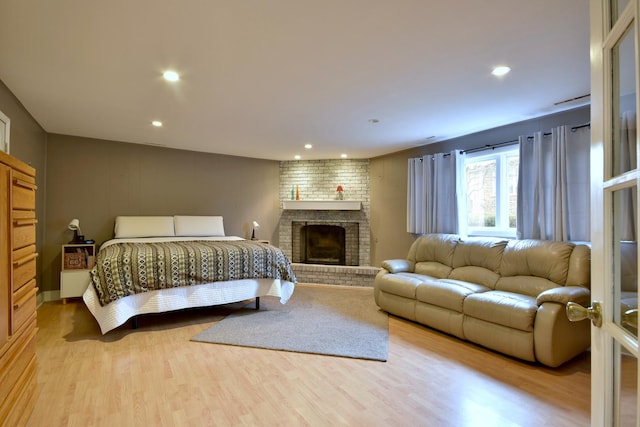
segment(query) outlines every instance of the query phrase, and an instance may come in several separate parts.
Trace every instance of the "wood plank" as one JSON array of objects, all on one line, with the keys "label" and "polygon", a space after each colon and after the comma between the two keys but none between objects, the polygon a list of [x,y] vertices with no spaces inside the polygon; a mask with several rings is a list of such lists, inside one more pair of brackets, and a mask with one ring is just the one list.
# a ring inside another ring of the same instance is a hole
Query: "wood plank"
[{"label": "wood plank", "polygon": [[189,426],[224,425],[427,425],[431,426],[474,425],[544,425],[565,426],[588,425],[590,409],[590,358],[589,352],[556,369],[515,360],[398,318],[390,317],[389,361],[381,362],[191,342],[190,338],[222,318],[229,311],[221,307],[142,317],[137,330],[120,327],[103,337],[82,301],[73,301],[65,305],[57,302],[43,304],[38,311],[39,330],[37,343],[39,398],[28,425],[120,425]]}]

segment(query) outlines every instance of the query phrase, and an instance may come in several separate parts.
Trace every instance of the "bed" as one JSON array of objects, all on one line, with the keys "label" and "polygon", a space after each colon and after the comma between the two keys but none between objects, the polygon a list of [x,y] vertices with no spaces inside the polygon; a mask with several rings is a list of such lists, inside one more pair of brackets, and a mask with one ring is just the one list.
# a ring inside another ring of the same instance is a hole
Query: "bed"
[{"label": "bed", "polygon": [[257,306],[261,296],[277,296],[284,305],[294,292],[296,280],[289,260],[279,248],[268,244],[225,235],[222,216],[118,216],[115,221],[114,238],[105,242],[101,246],[90,274],[90,283],[82,298],[104,334],[143,314],[160,313],[182,309],[217,305],[255,299]]}]

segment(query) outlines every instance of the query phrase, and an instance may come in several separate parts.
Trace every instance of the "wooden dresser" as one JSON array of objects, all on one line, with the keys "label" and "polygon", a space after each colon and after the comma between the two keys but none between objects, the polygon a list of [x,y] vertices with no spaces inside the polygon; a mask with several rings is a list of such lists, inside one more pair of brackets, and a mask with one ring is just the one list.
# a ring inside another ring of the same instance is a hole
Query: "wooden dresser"
[{"label": "wooden dresser", "polygon": [[26,424],[37,398],[36,355],[36,258],[36,230],[35,197],[36,193],[35,176],[35,169],[3,152],[0,152],[0,403],[0,425],[20,426]]}]

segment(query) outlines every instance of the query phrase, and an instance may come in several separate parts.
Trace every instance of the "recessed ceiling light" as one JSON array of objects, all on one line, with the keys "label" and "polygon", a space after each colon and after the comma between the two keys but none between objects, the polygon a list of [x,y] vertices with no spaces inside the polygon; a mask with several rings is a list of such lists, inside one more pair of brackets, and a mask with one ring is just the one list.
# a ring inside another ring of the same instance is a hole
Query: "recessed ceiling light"
[{"label": "recessed ceiling light", "polygon": [[300,155],[296,155],[295,154],[294,159],[299,160],[301,159],[301,156]]},{"label": "recessed ceiling light", "polygon": [[495,76],[503,76],[510,72],[511,70],[511,68],[507,66],[497,66],[492,70],[492,74]]},{"label": "recessed ceiling light", "polygon": [[164,79],[168,81],[174,82],[179,80],[180,78],[179,74],[175,71],[171,70],[168,70],[163,73],[163,75]]},{"label": "recessed ceiling light", "polygon": [[161,121],[155,120],[151,122],[152,126],[157,127],[162,127],[163,125],[163,123]]},{"label": "recessed ceiling light", "polygon": [[341,158],[346,158],[349,156],[347,154],[343,153],[342,155],[341,153]]},{"label": "recessed ceiling light", "polygon": [[307,149],[311,149],[313,147],[312,144],[308,143],[306,144],[305,144],[304,148]]}]

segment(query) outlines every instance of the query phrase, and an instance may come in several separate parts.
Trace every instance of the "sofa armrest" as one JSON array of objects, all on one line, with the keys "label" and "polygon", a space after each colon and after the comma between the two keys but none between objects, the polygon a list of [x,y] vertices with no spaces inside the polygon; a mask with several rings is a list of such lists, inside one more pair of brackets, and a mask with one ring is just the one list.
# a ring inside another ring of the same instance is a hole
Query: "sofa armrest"
[{"label": "sofa armrest", "polygon": [[409,272],[413,272],[415,266],[413,262],[405,259],[393,259],[391,260],[386,260],[382,262],[382,268],[387,269],[390,273]]},{"label": "sofa armrest", "polygon": [[537,298],[537,305],[539,306],[546,302],[554,302],[566,305],[569,302],[574,302],[586,306],[590,304],[590,290],[586,288],[578,286],[566,286],[564,287],[558,287],[547,290],[539,294]]}]

